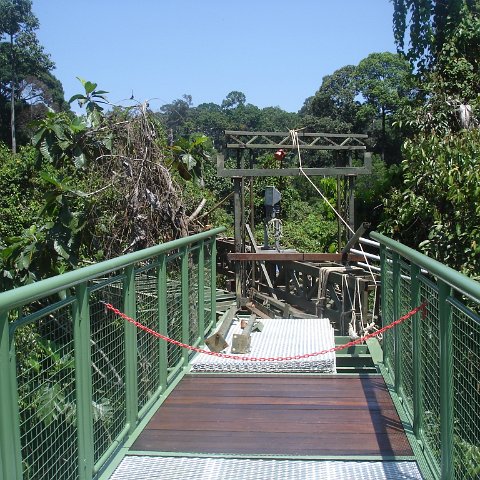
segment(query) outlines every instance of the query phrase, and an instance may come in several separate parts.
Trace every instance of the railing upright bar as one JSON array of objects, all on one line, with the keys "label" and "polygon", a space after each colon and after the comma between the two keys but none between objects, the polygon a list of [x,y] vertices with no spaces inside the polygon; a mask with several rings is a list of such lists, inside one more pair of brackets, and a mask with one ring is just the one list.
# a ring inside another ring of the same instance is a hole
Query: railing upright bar
[{"label": "railing upright bar", "polygon": [[[187,344],[190,342],[189,333],[190,320],[189,315],[189,248],[187,247],[182,248],[181,265],[181,306],[182,328],[182,342]],[[188,368],[189,351],[186,349],[182,349],[183,368]]]},{"label": "railing upright bar", "polygon": [[[421,327],[420,314],[418,313],[412,317],[412,333],[413,337],[412,342],[413,372],[413,429],[415,437],[419,439],[423,430],[423,420],[424,414],[423,407],[422,384],[422,362]],[[410,266],[411,288],[411,309],[415,308],[421,303],[420,292],[420,282],[418,276],[420,273],[420,267],[412,262]]]},{"label": "railing upright bar", "polygon": [[[385,280],[387,277],[386,246],[382,244],[380,246],[380,262],[381,272],[382,286],[380,294],[381,296],[382,320],[383,325],[389,324],[389,320],[386,317],[387,293],[385,286],[386,284]],[[389,358],[390,353],[391,353],[387,347],[387,342],[384,342],[383,347],[383,351],[384,363],[388,370],[391,364],[391,360]],[[392,332],[386,332],[386,335],[392,335]]]},{"label": "railing upright bar", "polygon": [[14,343],[10,336],[8,318],[9,314],[7,310],[0,313],[0,430],[0,478],[21,480],[23,478],[22,469],[22,458],[20,436],[20,424],[19,417],[16,378],[16,365],[14,347]]},{"label": "railing upright bar", "polygon": [[90,314],[89,295],[87,283],[85,282],[76,287],[76,301],[73,306],[74,350],[75,366],[77,427],[78,433],[78,474],[79,480],[90,480],[94,469],[93,424],[92,404],[93,400],[92,387],[91,347]]},{"label": "railing upright bar", "polygon": [[198,253],[198,320],[198,324],[197,339],[202,342],[205,335],[205,242],[202,240],[200,243],[200,247]]},{"label": "railing upright bar", "polygon": [[[394,361],[395,383],[395,390],[400,399],[403,399],[402,384],[403,365],[402,364],[402,326],[400,325],[394,329]],[[400,270],[400,258],[398,253],[394,252],[392,257],[393,263],[392,267],[393,275],[393,318],[396,319],[401,317],[400,307],[401,279]]]},{"label": "railing upright bar", "polygon": [[[159,255],[159,264],[157,272],[158,311],[158,324],[159,332],[165,335],[168,335],[167,328],[167,318],[168,314],[167,299],[167,261],[166,254]],[[167,343],[163,341],[158,341],[158,348],[159,370],[159,381],[162,391],[165,391],[167,385],[168,367],[168,360]]]},{"label": "railing upright bar", "polygon": [[452,329],[451,306],[448,301],[448,298],[451,294],[451,287],[441,280],[437,280],[439,290],[438,307],[439,311],[440,333],[440,428],[441,450],[441,479],[448,480],[454,478],[453,451],[454,416],[453,391],[453,366]]},{"label": "railing upright bar", "polygon": [[[124,328],[125,336],[125,368],[126,408],[126,422],[130,427],[129,432],[132,433],[135,428],[138,415],[138,388],[137,347],[137,328],[129,322],[125,322]],[[123,292],[124,311],[130,318],[136,319],[136,303],[135,280],[135,271],[133,263],[125,268],[125,278]]]},{"label": "railing upright bar", "polygon": [[216,316],[216,260],[217,252],[216,237],[213,237],[211,241],[210,266],[211,269],[210,274],[211,277],[210,286],[211,291],[210,292],[211,297],[210,300],[210,314],[211,312],[210,324],[215,327],[217,317]]}]

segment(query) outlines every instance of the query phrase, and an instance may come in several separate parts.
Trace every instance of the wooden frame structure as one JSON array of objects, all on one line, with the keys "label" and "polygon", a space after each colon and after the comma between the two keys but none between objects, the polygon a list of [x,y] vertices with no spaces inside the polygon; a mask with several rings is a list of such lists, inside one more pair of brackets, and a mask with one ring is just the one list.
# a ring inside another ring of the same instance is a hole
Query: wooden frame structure
[{"label": "wooden frame structure", "polygon": [[[234,193],[234,215],[235,219],[234,232],[235,254],[245,253],[246,224],[245,213],[245,179],[250,179],[250,202],[251,218],[250,223],[253,231],[253,178],[259,177],[310,176],[329,176],[337,178],[337,209],[351,229],[354,230],[354,188],[356,176],[370,174],[372,170],[371,154],[367,152],[364,140],[369,137],[364,134],[341,134],[298,132],[298,145],[294,145],[291,132],[252,132],[251,131],[225,131],[226,150],[236,150],[236,168],[225,167],[225,155],[217,154],[217,176],[233,179]],[[251,155],[248,164],[243,154],[248,151],[252,153],[259,150],[277,150],[278,148],[287,151],[314,151],[363,152],[363,166],[354,166],[344,158],[337,158],[334,166],[271,168],[256,168]],[[245,268],[243,263],[236,261],[235,266],[235,273],[237,301],[239,305],[246,296]],[[338,243],[340,251],[342,245],[346,244],[351,236],[348,228],[339,220],[338,225]],[[251,275],[255,276],[255,268]],[[262,255],[257,252],[253,255]]]}]

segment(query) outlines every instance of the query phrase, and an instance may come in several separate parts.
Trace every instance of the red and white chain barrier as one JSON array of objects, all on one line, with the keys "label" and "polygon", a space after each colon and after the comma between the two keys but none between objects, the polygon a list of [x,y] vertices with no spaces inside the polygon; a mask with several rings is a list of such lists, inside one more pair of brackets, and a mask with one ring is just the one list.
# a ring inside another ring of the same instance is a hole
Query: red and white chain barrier
[{"label": "red and white chain barrier", "polygon": [[286,361],[306,359],[312,357],[324,355],[328,353],[339,351],[364,342],[369,339],[373,338],[391,329],[405,321],[420,311],[422,312],[422,318],[425,318],[427,301],[426,301],[398,319],[376,331],[342,345],[337,346],[321,351],[299,355],[280,357],[255,357],[241,356],[214,352],[189,345],[176,340],[172,339],[153,330],[128,316],[110,304],[102,302],[107,309],[134,325],[138,328],[150,334],[155,337],[163,340],[172,344],[191,351],[222,358],[246,361],[261,362]]}]

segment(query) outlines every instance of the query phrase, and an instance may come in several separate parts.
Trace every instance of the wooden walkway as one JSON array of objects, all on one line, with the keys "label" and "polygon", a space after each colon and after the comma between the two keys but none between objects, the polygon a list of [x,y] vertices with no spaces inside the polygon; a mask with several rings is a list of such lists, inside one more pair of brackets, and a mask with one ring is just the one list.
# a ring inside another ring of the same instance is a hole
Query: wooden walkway
[{"label": "wooden walkway", "polygon": [[413,455],[399,418],[382,377],[378,376],[361,377],[341,375],[326,376],[264,375],[214,375],[198,374],[187,376],[183,379],[156,413],[132,446],[130,451],[218,454],[309,456],[335,457],[339,456],[387,458]]}]

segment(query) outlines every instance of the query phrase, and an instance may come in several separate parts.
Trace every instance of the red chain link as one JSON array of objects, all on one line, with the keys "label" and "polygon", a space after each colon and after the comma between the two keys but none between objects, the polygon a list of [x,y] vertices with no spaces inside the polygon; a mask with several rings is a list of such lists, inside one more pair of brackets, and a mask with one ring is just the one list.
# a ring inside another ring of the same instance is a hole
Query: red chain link
[{"label": "red chain link", "polygon": [[367,340],[375,337],[398,325],[411,317],[420,311],[422,312],[422,319],[424,319],[426,314],[426,307],[427,303],[426,301],[398,319],[376,331],[342,345],[341,345],[317,352],[299,355],[282,357],[246,357],[214,352],[185,344],[179,341],[170,338],[155,331],[131,318],[110,304],[102,302],[106,308],[110,310],[122,318],[155,337],[159,338],[172,344],[196,352],[212,356],[229,359],[262,362],[299,360],[334,352],[362,343]]}]

